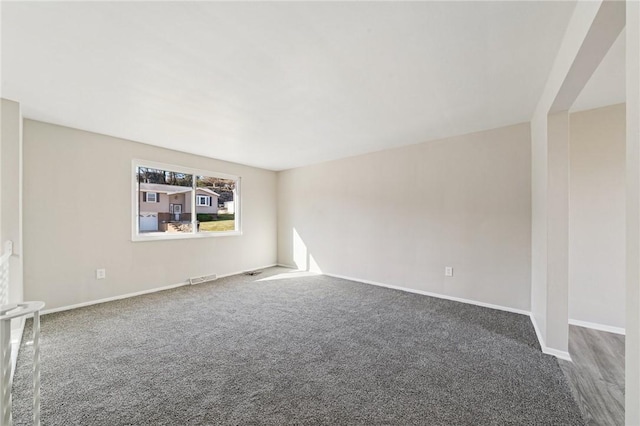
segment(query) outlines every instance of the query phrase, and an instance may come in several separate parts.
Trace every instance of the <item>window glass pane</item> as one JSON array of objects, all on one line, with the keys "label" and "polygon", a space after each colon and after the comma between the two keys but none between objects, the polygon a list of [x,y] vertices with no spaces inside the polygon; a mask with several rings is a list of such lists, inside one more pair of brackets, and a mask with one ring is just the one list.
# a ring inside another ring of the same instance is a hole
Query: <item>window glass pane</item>
[{"label": "window glass pane", "polygon": [[199,206],[211,206],[211,198],[212,197],[208,196],[197,195],[197,199],[196,199],[198,207]]},{"label": "window glass pane", "polygon": [[[165,170],[143,167],[137,167],[138,215],[139,234],[166,233],[192,233],[191,221],[192,217],[193,175],[169,170]],[[143,191],[147,193],[146,200]]]},{"label": "window glass pane", "polygon": [[232,179],[225,179],[212,176],[197,176],[196,183],[196,196],[204,199],[202,204],[197,203],[196,209],[199,232],[224,232],[235,231],[237,228],[235,198],[237,182]]}]

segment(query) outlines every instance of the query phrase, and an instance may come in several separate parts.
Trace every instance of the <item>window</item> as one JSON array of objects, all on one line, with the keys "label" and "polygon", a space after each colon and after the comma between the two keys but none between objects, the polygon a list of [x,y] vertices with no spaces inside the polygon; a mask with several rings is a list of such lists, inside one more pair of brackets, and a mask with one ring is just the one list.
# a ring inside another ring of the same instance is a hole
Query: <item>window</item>
[{"label": "window", "polygon": [[240,177],[208,172],[176,166],[133,160],[133,209],[132,237],[134,241],[145,241],[157,239],[191,238],[224,235],[240,235],[239,206],[239,195]]},{"label": "window", "polygon": [[211,197],[209,196],[198,195],[196,196],[197,206],[211,206]]},{"label": "window", "polygon": [[146,192],[144,193],[145,197],[145,202],[153,203],[158,202],[158,194],[154,192]]},{"label": "window", "polygon": [[212,174],[196,176],[195,188],[198,200],[196,208],[197,220],[197,232],[203,234],[228,233],[238,229],[239,222],[236,220],[237,210],[233,207],[237,197],[239,180]]}]

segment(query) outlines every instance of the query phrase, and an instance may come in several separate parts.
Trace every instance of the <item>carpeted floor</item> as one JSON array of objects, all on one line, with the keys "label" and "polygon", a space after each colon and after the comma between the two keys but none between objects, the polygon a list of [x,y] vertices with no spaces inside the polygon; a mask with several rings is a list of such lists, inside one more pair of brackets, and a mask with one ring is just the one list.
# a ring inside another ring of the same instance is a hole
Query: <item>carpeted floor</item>
[{"label": "carpeted floor", "polygon": [[[83,425],[328,424],[335,425],[358,424],[483,425],[490,424],[581,425],[582,417],[555,358],[541,353],[529,317],[323,276],[301,276],[285,268],[272,268],[257,276],[237,276],[201,284],[44,316],[42,320],[42,419],[44,425]],[[14,421],[19,425],[30,424],[31,346],[25,345],[31,333],[27,326],[14,381]]]}]

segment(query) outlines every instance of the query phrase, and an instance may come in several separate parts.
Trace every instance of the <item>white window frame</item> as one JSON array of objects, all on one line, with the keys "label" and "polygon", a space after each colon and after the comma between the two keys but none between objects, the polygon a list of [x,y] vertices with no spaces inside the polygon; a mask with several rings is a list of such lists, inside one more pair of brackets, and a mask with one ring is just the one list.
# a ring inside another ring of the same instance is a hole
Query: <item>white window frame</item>
[{"label": "white window frame", "polygon": [[[196,206],[203,207],[211,207],[211,196],[201,195],[196,194]],[[200,202],[201,198],[205,200],[205,204],[201,204]]]},{"label": "white window frame", "polygon": [[[150,203],[158,203],[158,194],[155,192],[145,192],[144,199],[145,202]],[[154,200],[152,201],[149,200],[149,196],[150,194],[154,194],[153,195]]]},{"label": "white window frame", "polygon": [[[132,241],[136,242],[141,241],[153,241],[181,239],[223,237],[228,236],[238,236],[242,235],[241,192],[241,177],[224,173],[202,170],[181,166],[137,159],[132,160],[131,188],[132,200],[132,212],[131,216],[132,228]],[[169,171],[193,175],[192,179],[193,185],[190,198],[192,209],[191,219],[192,231],[187,233],[147,232],[141,234],[139,231],[140,197],[138,189],[137,174],[138,167],[142,167]],[[196,199],[196,188],[197,176],[217,177],[217,178],[234,180],[236,182],[234,191],[235,213],[234,223],[236,228],[232,231],[212,232],[198,232],[197,228]]]}]

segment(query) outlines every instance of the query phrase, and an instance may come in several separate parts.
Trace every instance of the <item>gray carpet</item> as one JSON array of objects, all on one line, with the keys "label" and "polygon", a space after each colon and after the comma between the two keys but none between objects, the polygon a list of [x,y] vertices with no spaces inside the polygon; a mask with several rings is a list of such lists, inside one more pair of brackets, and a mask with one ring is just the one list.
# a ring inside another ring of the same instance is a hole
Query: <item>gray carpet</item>
[{"label": "gray carpet", "polygon": [[[334,424],[469,425],[492,424],[583,425],[581,415],[555,358],[541,353],[529,317],[322,276],[259,281],[290,270],[274,267],[255,277],[235,276],[212,282],[45,316],[42,320],[42,417],[44,425],[73,425]],[[31,348],[23,342],[14,383],[14,418],[17,425],[30,424]]]}]

